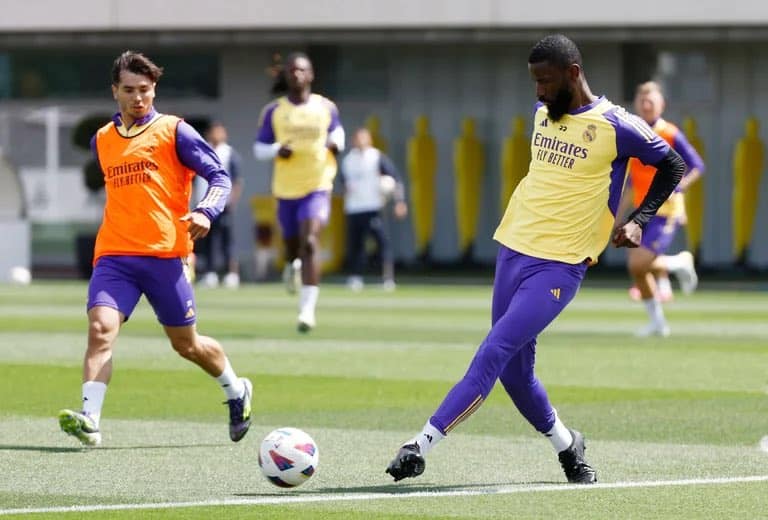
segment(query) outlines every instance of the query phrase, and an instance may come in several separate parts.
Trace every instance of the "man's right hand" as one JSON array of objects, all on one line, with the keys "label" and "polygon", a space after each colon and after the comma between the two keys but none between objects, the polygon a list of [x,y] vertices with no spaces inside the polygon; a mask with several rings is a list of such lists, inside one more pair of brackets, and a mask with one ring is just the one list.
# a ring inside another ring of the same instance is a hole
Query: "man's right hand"
[{"label": "man's right hand", "polygon": [[282,158],[286,159],[290,157],[292,155],[293,151],[289,144],[283,144],[278,150],[277,155]]}]

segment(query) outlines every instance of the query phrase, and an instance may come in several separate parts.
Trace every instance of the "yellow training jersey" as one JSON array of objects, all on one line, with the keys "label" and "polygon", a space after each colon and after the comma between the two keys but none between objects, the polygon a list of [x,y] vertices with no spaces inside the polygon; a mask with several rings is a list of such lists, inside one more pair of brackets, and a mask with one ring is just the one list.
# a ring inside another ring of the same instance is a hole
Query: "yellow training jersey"
[{"label": "yellow training jersey", "polygon": [[290,145],[294,153],[288,158],[276,157],[274,163],[274,173],[272,181],[272,192],[278,198],[294,199],[303,197],[314,191],[332,189],[337,169],[336,159],[327,147],[329,135],[340,123],[337,109],[334,103],[322,96],[312,93],[307,102],[302,104],[294,104],[286,97],[282,97],[267,105],[262,113],[257,141],[268,144],[277,143]]},{"label": "yellow training jersey", "polygon": [[547,106],[537,102],[531,144],[531,160],[528,173],[517,186],[509,202],[505,213],[494,235],[494,239],[511,249],[530,256],[574,264],[586,261],[596,261],[609,239],[625,180],[629,158],[636,157],[646,164],[656,164],[669,152],[669,145],[651,130],[645,122],[601,96],[592,103],[565,115],[558,121],[549,120]]}]

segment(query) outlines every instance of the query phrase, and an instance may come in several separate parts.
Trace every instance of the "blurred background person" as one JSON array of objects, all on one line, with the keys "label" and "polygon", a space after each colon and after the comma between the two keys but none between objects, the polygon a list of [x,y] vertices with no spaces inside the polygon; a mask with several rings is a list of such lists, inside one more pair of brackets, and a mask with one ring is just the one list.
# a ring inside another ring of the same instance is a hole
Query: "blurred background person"
[{"label": "blurred background person", "polygon": [[386,232],[383,211],[390,197],[394,200],[393,213],[398,220],[406,217],[407,211],[402,180],[393,163],[388,156],[372,145],[372,136],[367,128],[359,128],[353,136],[352,147],[341,162],[341,177],[344,188],[344,207],[347,229],[347,265],[349,272],[346,285],[352,290],[359,291],[364,287],[363,274],[367,258],[366,240],[370,235],[375,240],[382,270],[382,282],[384,290],[395,290],[394,259],[390,240]]},{"label": "blurred background person", "polygon": [[[226,127],[220,122],[213,122],[206,132],[206,139],[216,153],[225,169],[229,173],[232,184],[232,190],[226,205],[218,220],[212,223],[209,234],[197,243],[195,248],[196,270],[201,273],[200,283],[206,287],[213,288],[219,286],[219,272],[224,272],[221,282],[224,287],[232,289],[238,288],[240,284],[239,263],[235,250],[233,227],[235,209],[242,192],[241,165],[242,161],[237,151],[227,142],[228,138]],[[196,176],[196,191],[202,194],[205,190],[206,180]]]},{"label": "blurred background person", "polygon": [[293,53],[285,59],[283,71],[288,93],[266,105],[262,111],[254,149],[254,156],[260,160],[274,160],[272,192],[278,201],[278,218],[284,242],[286,266],[284,276],[289,292],[295,292],[296,271],[301,270],[301,287],[299,291],[299,311],[297,327],[300,332],[307,332],[316,326],[316,311],[321,273],[319,236],[330,216],[330,199],[337,168],[336,156],[344,147],[345,136],[336,105],[330,100],[311,91],[315,73],[307,54]]},{"label": "blurred background person", "polygon": [[[669,301],[672,294],[667,272],[672,272],[678,279],[683,293],[688,294],[694,291],[698,283],[693,256],[689,251],[683,251],[675,255],[665,255],[672,242],[676,232],[685,215],[683,195],[688,186],[697,181],[704,170],[704,162],[679,128],[661,117],[665,107],[665,101],[660,85],[655,82],[644,82],[637,87],[634,104],[636,113],[682,157],[686,164],[686,173],[673,193],[646,227],[640,247],[627,250],[627,268],[635,283],[629,295],[644,302],[650,322],[635,334],[641,337],[653,335],[667,336],[671,333],[662,308],[662,301]],[[638,160],[633,158],[630,162],[630,175],[622,206],[625,211],[631,205],[637,208],[646,195],[657,169],[643,164]],[[659,283],[656,282],[655,274],[659,274]]]}]

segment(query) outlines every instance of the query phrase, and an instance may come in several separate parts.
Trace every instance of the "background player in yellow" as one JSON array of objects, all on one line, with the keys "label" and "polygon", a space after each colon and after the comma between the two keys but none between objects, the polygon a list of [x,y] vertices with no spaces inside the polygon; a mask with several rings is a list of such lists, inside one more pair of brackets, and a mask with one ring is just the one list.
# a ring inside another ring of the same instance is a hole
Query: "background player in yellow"
[{"label": "background player in yellow", "polygon": [[746,263],[746,255],[752,236],[754,221],[757,209],[760,180],[764,164],[764,146],[759,137],[759,124],[756,118],[749,118],[745,125],[745,135],[737,143],[733,161],[733,235],[734,253],[736,261],[742,264]]},{"label": "background player in yellow", "polygon": [[[529,172],[513,193],[506,212],[494,236],[499,243],[493,292],[491,329],[479,347],[463,378],[449,392],[418,434],[402,445],[386,470],[396,481],[422,474],[425,468],[425,455],[450,432],[480,407],[498,379],[511,399],[530,424],[552,443],[568,482],[590,484],[597,481],[596,471],[586,462],[584,437],[578,432],[566,427],[549,401],[547,393],[534,371],[538,335],[557,317],[577,293],[588,266],[596,261],[610,237],[616,247],[637,247],[642,239],[643,229],[677,185],[686,167],[681,157],[640,119],[631,115],[604,98],[593,95],[584,76],[580,51],[573,42],[563,35],[551,35],[536,43],[529,56],[528,67],[538,96],[531,142],[532,157]],[[615,218],[630,157],[638,157],[646,164],[652,164],[659,169],[642,204],[625,221]]]},{"label": "background player in yellow", "polygon": [[464,260],[471,261],[472,247],[476,236],[483,176],[485,163],[483,146],[476,134],[475,120],[470,117],[463,119],[461,127],[462,133],[454,142],[455,200],[456,219],[459,253]]},{"label": "background player in yellow", "polygon": [[422,115],[415,120],[415,133],[409,140],[407,146],[407,171],[411,196],[412,221],[414,229],[417,255],[423,258],[429,257],[429,245],[432,237],[434,220],[435,204],[435,179],[437,164],[437,151],[434,139],[429,132],[429,123],[427,117]]},{"label": "background player in yellow", "polygon": [[299,313],[297,323],[299,331],[306,332],[316,326],[316,304],[318,299],[321,270],[319,236],[330,215],[330,198],[337,167],[336,155],[344,148],[344,131],[340,121],[337,107],[332,101],[311,91],[314,73],[310,59],[304,53],[294,53],[287,57],[283,71],[288,93],[268,104],[262,111],[254,151],[257,160],[275,160],[271,191],[278,200],[278,217],[284,241],[287,271],[284,275],[290,291],[295,277],[291,270],[301,271],[301,287],[299,293]]}]

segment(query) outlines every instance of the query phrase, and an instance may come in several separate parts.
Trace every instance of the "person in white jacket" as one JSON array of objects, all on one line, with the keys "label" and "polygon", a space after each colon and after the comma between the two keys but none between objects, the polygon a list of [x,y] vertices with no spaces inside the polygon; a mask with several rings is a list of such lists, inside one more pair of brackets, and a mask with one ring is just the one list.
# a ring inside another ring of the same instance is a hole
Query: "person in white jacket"
[{"label": "person in white jacket", "polygon": [[384,225],[382,210],[385,208],[390,197],[394,200],[393,212],[396,218],[401,219],[407,215],[407,207],[404,196],[404,189],[398,172],[391,160],[378,149],[372,146],[372,136],[366,128],[359,128],[354,134],[352,147],[341,163],[341,175],[344,185],[344,208],[347,225],[347,261],[349,272],[347,284],[351,290],[360,291],[363,287],[363,272],[367,258],[366,238],[372,235],[377,245],[377,251],[381,259],[383,288],[390,291],[395,288],[394,273],[394,262],[391,244]]}]

